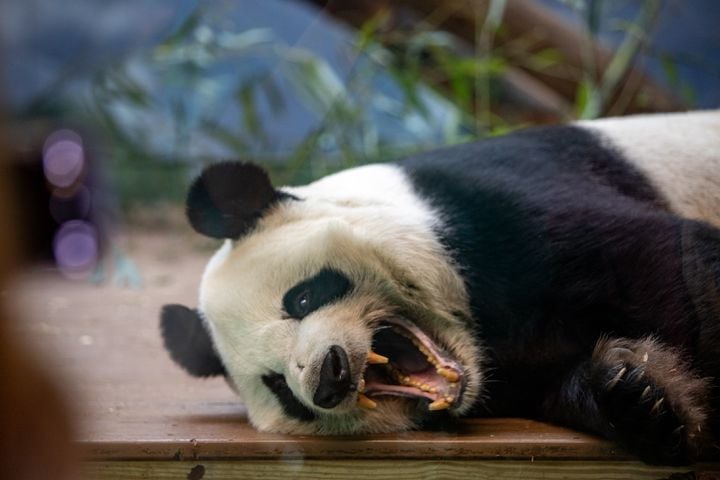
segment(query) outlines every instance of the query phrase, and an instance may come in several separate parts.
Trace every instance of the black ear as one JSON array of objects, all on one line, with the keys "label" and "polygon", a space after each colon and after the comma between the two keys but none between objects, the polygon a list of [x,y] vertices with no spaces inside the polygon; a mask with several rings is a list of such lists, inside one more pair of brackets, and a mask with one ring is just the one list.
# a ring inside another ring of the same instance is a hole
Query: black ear
[{"label": "black ear", "polygon": [[161,329],[165,347],[174,361],[192,375],[202,377],[220,375],[224,375],[226,371],[215,350],[209,334],[198,312],[181,305],[164,305],[161,314]]},{"label": "black ear", "polygon": [[194,229],[200,233],[215,238],[238,238],[252,228],[267,208],[286,195],[274,189],[265,170],[253,163],[224,162],[208,166],[193,183],[188,193],[186,204],[188,218]]}]

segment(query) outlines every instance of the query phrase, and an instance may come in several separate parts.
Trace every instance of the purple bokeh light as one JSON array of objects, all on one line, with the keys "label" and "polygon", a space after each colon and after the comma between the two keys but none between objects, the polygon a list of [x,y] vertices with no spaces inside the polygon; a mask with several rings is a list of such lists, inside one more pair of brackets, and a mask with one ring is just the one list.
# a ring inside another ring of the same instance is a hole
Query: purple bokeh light
[{"label": "purple bokeh light", "polygon": [[90,274],[98,261],[99,251],[97,231],[93,225],[81,220],[72,220],[62,224],[56,233],[53,243],[53,249],[56,263],[59,269],[65,276],[75,279],[84,278]]},{"label": "purple bokeh light", "polygon": [[83,172],[85,159],[81,137],[76,133],[70,130],[64,129],[56,131],[49,135],[45,142],[43,152],[43,166],[45,175],[48,181],[54,186],[60,188],[68,188],[75,184],[78,180]]}]

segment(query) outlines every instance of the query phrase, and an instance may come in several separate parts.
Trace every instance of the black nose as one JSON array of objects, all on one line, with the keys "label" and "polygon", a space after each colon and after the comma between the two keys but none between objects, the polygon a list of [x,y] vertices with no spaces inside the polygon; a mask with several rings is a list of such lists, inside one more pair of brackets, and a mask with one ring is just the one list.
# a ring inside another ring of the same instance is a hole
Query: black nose
[{"label": "black nose", "polygon": [[347,355],[343,348],[333,344],[325,357],[321,367],[319,383],[314,395],[313,400],[314,404],[323,408],[332,408],[339,404],[349,392],[351,383],[351,373]]}]

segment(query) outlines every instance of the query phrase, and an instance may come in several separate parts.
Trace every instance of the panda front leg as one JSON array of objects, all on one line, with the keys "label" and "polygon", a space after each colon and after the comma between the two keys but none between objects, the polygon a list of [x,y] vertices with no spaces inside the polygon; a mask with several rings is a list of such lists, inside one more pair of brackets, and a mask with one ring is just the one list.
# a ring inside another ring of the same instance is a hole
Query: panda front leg
[{"label": "panda front leg", "polygon": [[542,407],[547,420],[606,436],[649,463],[676,465],[687,464],[695,458],[701,448],[709,412],[709,382],[696,376],[677,351],[649,337],[641,339],[605,338],[598,341],[591,358],[577,366],[545,400]]}]

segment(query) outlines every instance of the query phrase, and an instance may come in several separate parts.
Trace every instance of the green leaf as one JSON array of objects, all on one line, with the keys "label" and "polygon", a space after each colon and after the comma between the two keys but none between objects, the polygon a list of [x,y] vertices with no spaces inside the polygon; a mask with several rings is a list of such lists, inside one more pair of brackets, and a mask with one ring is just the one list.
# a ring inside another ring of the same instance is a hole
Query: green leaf
[{"label": "green leaf", "polygon": [[363,23],[358,33],[357,43],[356,47],[358,51],[365,51],[371,44],[378,43],[377,34],[387,23],[391,17],[389,9],[382,9],[382,10]]},{"label": "green leaf", "polygon": [[690,108],[694,108],[697,104],[697,95],[695,90],[690,84],[683,83],[680,88],[680,92],[681,96],[686,104]]},{"label": "green leaf", "polygon": [[267,28],[255,28],[238,33],[223,32],[218,35],[218,45],[228,50],[239,52],[244,52],[264,44],[269,44],[277,40],[275,35],[271,29]]},{"label": "green leaf", "polygon": [[597,118],[601,112],[601,98],[600,93],[592,79],[586,78],[579,83],[576,94],[575,105],[575,109],[577,113],[577,117],[583,119],[588,119]]},{"label": "green leaf", "polygon": [[626,23],[626,33],[624,38],[606,69],[603,75],[600,88],[601,92],[601,99],[607,99],[612,93],[631,67],[636,56],[642,46],[648,39],[646,32],[648,31],[652,22],[657,16],[661,3],[657,0],[645,0],[642,6],[641,10],[636,19],[630,23]]},{"label": "green leaf", "polygon": [[255,95],[255,79],[251,79],[238,89],[236,96],[241,105],[241,109],[243,117],[243,124],[250,134],[255,137],[260,137],[264,136],[260,119],[256,106]]},{"label": "green leaf", "polygon": [[174,32],[163,42],[158,47],[159,49],[164,50],[173,48],[185,42],[189,38],[200,22],[200,12],[196,10],[180,25],[178,29]]},{"label": "green leaf", "polygon": [[278,113],[284,111],[286,104],[281,90],[273,79],[271,75],[266,75],[259,84],[260,87],[273,113]]},{"label": "green leaf", "polygon": [[297,48],[288,48],[280,50],[284,61],[282,67],[286,73],[287,78],[294,88],[299,97],[311,108],[321,115],[325,114],[339,102],[349,102],[348,95],[343,83],[329,64],[323,59],[305,50]]},{"label": "green leaf", "polygon": [[660,57],[661,65],[663,69],[664,73],[669,84],[674,87],[680,84],[680,79],[678,70],[677,65],[675,61],[671,56],[663,53]]},{"label": "green leaf", "polygon": [[233,132],[214,121],[206,119],[201,122],[201,129],[205,134],[237,153],[240,154],[246,153],[249,149],[248,144],[243,139],[241,135]]},{"label": "green leaf", "polygon": [[554,48],[546,48],[528,56],[523,63],[524,66],[532,70],[540,72],[563,62],[563,57],[560,51]]}]

